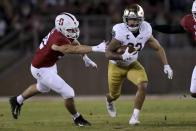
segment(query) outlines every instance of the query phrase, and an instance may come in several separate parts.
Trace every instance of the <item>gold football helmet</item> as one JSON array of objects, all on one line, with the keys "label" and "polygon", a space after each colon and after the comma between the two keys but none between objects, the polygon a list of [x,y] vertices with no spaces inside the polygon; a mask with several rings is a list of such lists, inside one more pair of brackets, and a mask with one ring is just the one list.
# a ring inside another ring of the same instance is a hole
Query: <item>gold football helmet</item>
[{"label": "gold football helmet", "polygon": [[137,4],[133,4],[129,6],[124,10],[123,19],[123,21],[127,27],[130,31],[136,31],[138,28],[139,30],[139,28],[142,23],[144,19],[144,12],[142,8],[142,7]]}]

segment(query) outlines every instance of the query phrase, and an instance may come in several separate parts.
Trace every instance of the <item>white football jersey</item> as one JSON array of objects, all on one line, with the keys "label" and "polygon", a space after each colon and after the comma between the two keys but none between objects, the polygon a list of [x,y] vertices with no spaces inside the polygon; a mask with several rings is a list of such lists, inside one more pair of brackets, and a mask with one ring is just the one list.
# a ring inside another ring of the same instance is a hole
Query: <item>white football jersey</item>
[{"label": "white football jersey", "polygon": [[[142,50],[144,48],[145,44],[149,38],[150,38],[152,34],[152,30],[151,25],[147,22],[145,21],[144,20],[139,29],[139,34],[135,37],[132,32],[128,30],[128,29],[124,23],[117,24],[114,26],[113,27],[112,34],[114,38],[120,41],[121,41],[122,46],[125,45],[132,45],[138,52]],[[136,53],[133,58],[132,58],[129,60],[109,60],[113,63],[122,66],[127,66],[136,61],[138,57],[138,53]]]}]

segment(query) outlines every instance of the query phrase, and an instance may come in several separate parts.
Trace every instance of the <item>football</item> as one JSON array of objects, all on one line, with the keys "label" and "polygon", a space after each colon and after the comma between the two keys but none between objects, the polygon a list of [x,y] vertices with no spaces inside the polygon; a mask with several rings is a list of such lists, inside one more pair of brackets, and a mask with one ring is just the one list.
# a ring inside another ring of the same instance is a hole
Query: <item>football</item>
[{"label": "football", "polygon": [[121,46],[121,47],[117,49],[116,53],[121,54],[123,54],[127,48],[128,46],[129,48],[129,53],[131,53],[135,51],[135,48],[131,46],[125,45],[123,46]]}]

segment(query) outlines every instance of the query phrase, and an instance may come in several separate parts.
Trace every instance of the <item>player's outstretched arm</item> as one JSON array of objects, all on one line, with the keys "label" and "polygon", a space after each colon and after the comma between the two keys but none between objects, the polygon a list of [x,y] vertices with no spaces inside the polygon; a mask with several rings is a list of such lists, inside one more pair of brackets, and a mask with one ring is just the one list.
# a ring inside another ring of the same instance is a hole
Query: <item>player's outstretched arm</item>
[{"label": "player's outstretched arm", "polygon": [[171,79],[172,79],[173,75],[173,71],[168,63],[167,58],[165,52],[163,48],[156,39],[152,36],[151,36],[147,42],[147,43],[150,47],[156,51],[162,62],[164,66],[164,71],[167,75],[168,73],[168,78]]},{"label": "player's outstretched arm", "polygon": [[[90,67],[97,68],[97,64],[88,57],[87,54],[80,54],[80,55],[82,58],[84,62],[86,67]],[[81,45],[79,41],[78,40],[74,40],[72,43],[72,45]]]},{"label": "player's outstretched arm", "polygon": [[69,45],[67,44],[60,46],[53,44],[51,48],[52,48],[52,50],[61,52],[61,53],[65,54],[69,53],[67,54],[78,54],[85,53],[83,54],[88,53],[92,52],[92,48],[90,46],[82,45]]},{"label": "player's outstretched arm", "polygon": [[97,64],[93,61],[85,54],[82,58],[84,62],[86,67],[90,67],[97,68]]},{"label": "player's outstretched arm", "polygon": [[100,43],[99,45],[95,46],[79,45],[69,45],[67,44],[60,46],[53,44],[51,48],[52,48],[52,50],[61,52],[61,53],[65,54],[69,53],[67,54],[84,54],[92,52],[105,52],[106,43],[104,42]]}]

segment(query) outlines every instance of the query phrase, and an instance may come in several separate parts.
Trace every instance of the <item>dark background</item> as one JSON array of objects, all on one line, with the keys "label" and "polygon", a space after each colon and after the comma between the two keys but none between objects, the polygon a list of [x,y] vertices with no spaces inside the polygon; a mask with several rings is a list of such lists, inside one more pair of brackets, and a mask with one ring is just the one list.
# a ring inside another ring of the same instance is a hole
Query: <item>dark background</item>
[{"label": "dark background", "polygon": [[[152,24],[179,24],[184,15],[191,13],[191,9],[193,0],[111,0],[1,0],[0,3],[0,90],[0,96],[14,95],[18,94],[35,81],[30,72],[30,66],[32,58],[43,37],[47,35],[50,30],[54,27],[54,20],[57,15],[62,12],[68,12],[74,14],[80,22],[80,27],[81,33],[79,40],[82,44],[89,45],[96,45],[105,40],[111,40],[111,29],[114,24],[122,22],[123,11],[126,6],[134,3],[138,3],[143,7],[145,14],[145,20]],[[189,94],[191,75],[193,69],[196,64],[195,60],[196,56],[195,43],[189,34],[181,34],[169,35],[160,33],[153,31],[153,35],[158,39],[161,44],[165,49],[169,62],[174,71],[174,76],[173,80],[169,80],[163,72],[163,66],[161,62],[154,51],[147,46],[141,51],[139,60],[145,68],[149,79],[148,94]],[[77,95],[103,95],[108,92],[107,79],[107,69],[108,61],[102,53],[90,53],[89,55],[98,65],[98,71],[95,71],[85,68],[84,63],[79,55],[66,55],[63,59],[58,62],[58,69],[59,73],[70,86],[74,88]],[[135,94],[136,87],[126,80],[122,89],[122,94]]]}]

